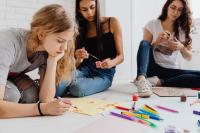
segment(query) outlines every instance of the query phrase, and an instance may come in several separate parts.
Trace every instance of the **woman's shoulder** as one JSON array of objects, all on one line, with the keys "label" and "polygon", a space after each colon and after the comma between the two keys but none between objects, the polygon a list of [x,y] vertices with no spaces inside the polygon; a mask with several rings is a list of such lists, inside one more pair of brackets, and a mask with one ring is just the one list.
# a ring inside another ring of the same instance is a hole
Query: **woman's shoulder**
[{"label": "woman's shoulder", "polygon": [[118,19],[115,17],[109,17],[105,16],[107,17],[103,16],[105,17],[101,17],[101,23],[104,24],[108,22],[113,23],[114,22],[118,22]]},{"label": "woman's shoulder", "polygon": [[159,19],[153,19],[149,21],[148,21],[146,25],[152,26],[153,25],[157,25],[161,22],[160,21]]},{"label": "woman's shoulder", "polygon": [[24,45],[25,47],[26,41],[26,39],[28,31],[24,29],[16,28],[10,28],[6,29],[1,29],[0,32],[0,41],[1,47],[9,47],[14,49],[12,50],[21,49]]},{"label": "woman's shoulder", "polygon": [[14,40],[20,38],[18,37],[22,37],[22,38],[26,36],[28,32],[29,31],[21,28],[8,28],[6,29],[1,29],[0,32],[1,39],[4,38],[2,39]]}]

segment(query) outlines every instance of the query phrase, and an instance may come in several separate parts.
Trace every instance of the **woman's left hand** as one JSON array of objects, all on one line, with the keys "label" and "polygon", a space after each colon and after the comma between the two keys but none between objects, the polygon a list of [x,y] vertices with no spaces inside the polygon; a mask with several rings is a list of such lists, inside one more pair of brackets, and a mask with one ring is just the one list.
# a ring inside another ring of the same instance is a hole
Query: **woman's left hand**
[{"label": "woman's left hand", "polygon": [[184,48],[184,45],[176,38],[173,39],[175,40],[169,40],[169,48],[174,51],[180,50]]},{"label": "woman's left hand", "polygon": [[113,67],[112,60],[110,58],[106,58],[108,59],[103,60],[101,64],[101,68],[104,69],[108,69]]}]

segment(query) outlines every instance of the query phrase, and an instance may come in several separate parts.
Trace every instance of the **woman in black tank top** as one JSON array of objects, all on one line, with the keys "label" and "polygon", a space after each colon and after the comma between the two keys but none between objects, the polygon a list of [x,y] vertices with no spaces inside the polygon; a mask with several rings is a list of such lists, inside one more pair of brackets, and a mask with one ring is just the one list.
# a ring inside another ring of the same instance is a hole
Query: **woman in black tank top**
[{"label": "woman in black tank top", "polygon": [[112,17],[100,17],[99,4],[99,0],[76,0],[76,19],[78,26],[79,34],[76,40],[76,48],[75,55],[76,59],[77,73],[75,82],[71,85],[70,90],[71,95],[79,97],[89,95],[103,91],[107,89],[111,86],[113,77],[115,72],[115,66],[123,62],[124,56],[123,57],[122,37],[121,32],[120,25],[117,19]]}]

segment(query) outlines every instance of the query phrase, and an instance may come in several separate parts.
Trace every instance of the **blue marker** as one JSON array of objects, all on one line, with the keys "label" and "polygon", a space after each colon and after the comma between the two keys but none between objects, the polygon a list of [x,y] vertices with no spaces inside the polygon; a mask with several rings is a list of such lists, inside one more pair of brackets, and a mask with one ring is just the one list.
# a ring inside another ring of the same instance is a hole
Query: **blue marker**
[{"label": "blue marker", "polygon": [[140,111],[136,113],[142,113],[148,115],[149,115],[150,118],[156,120],[163,120],[163,119],[159,117],[159,116],[145,110],[141,109],[138,110]]},{"label": "blue marker", "polygon": [[198,127],[200,127],[200,120],[198,120],[197,123]]}]

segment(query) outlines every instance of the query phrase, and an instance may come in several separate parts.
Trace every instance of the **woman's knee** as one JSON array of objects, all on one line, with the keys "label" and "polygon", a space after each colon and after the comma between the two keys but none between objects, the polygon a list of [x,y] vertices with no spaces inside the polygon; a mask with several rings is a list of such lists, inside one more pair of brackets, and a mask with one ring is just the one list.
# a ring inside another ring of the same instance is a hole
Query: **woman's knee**
[{"label": "woman's knee", "polygon": [[14,85],[15,84],[9,81],[7,81],[6,87],[4,95],[4,99],[5,101],[14,102],[19,102],[19,101],[21,97],[20,90],[19,92],[18,88]]},{"label": "woman's knee", "polygon": [[147,47],[149,47],[147,48],[151,47],[151,43],[145,40],[142,40],[140,43],[140,47],[139,45],[140,48]]},{"label": "woman's knee", "polygon": [[70,90],[69,88],[70,95],[77,97],[83,97],[84,95],[84,93],[82,87],[81,88],[79,84],[73,84],[71,85],[70,86]]}]

